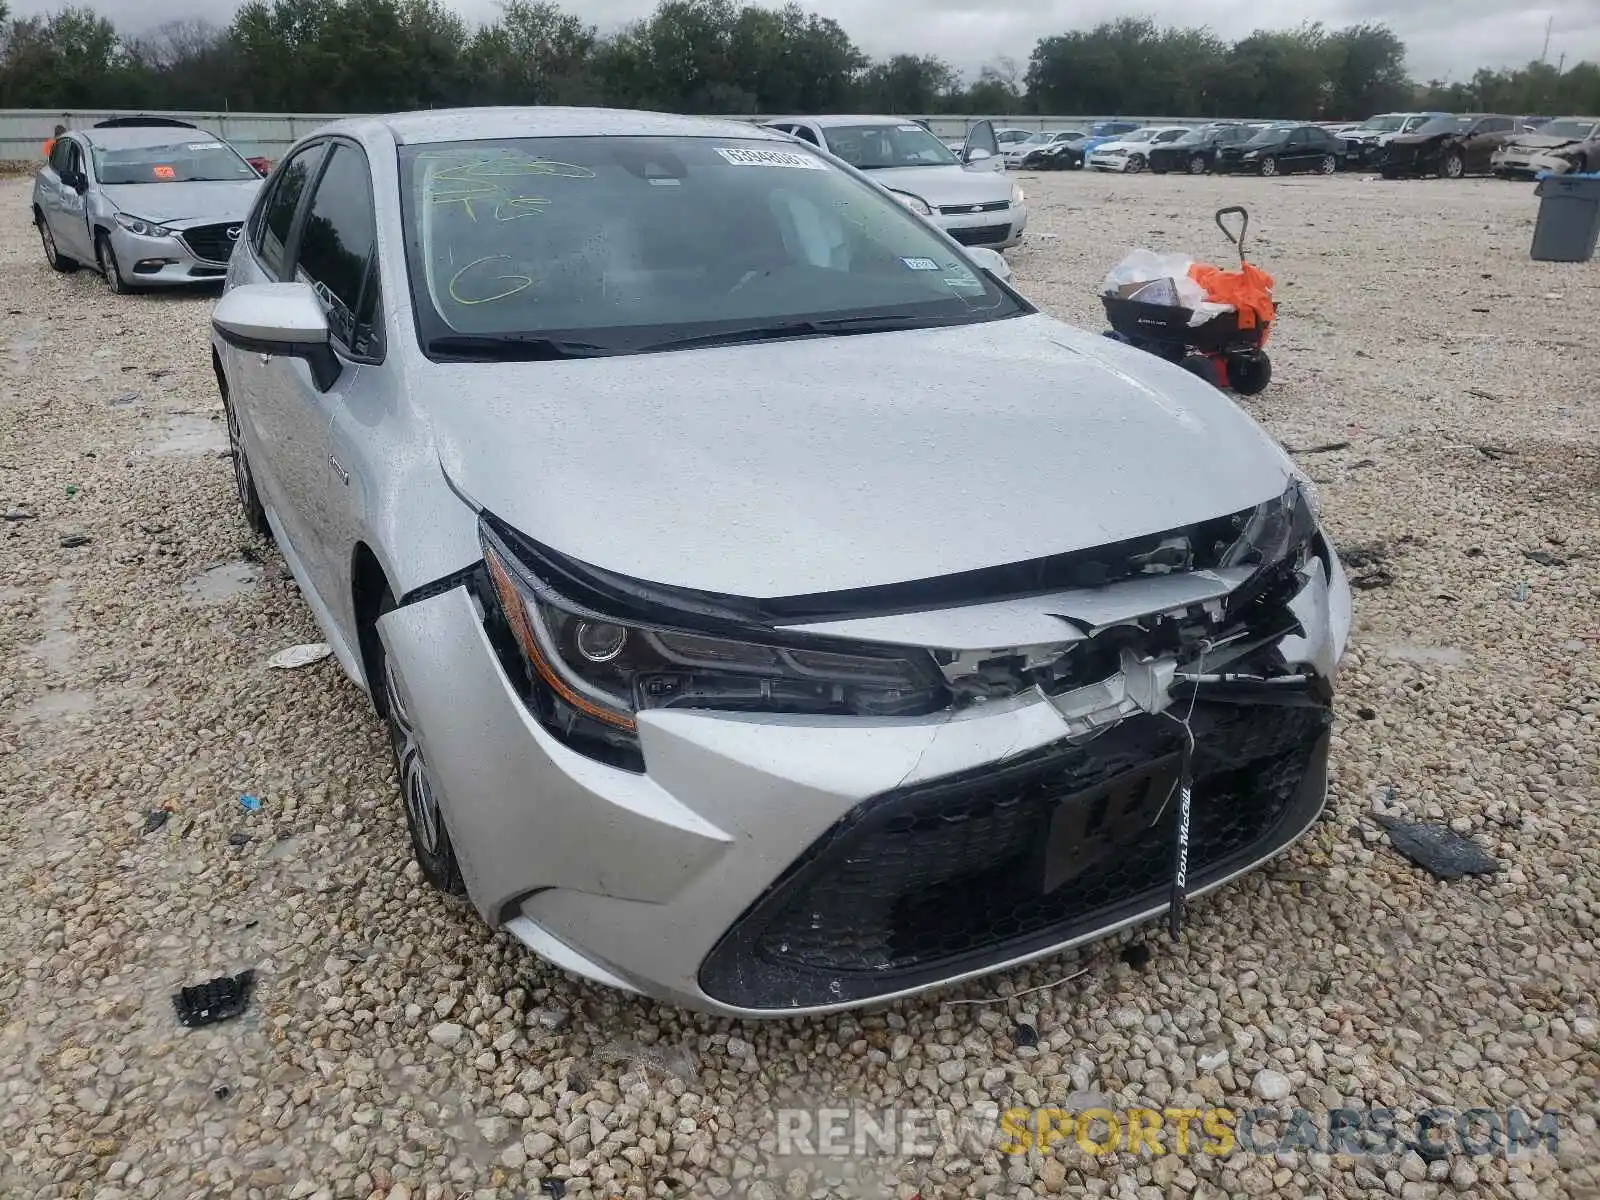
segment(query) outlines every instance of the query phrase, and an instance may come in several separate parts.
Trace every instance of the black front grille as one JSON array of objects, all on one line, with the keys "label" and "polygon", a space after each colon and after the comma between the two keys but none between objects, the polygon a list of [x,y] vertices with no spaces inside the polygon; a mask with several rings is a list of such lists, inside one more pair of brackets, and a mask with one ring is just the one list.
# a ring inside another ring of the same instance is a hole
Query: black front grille
[{"label": "black front grille", "polygon": [[[1172,874],[1175,804],[1169,804],[1171,763],[1182,747],[1183,729],[1167,716],[1140,715],[1085,743],[1055,745],[1016,762],[893,792],[865,801],[825,835],[731,928],[701,967],[700,984],[707,994],[727,1004],[756,1009],[798,1008],[859,1001],[975,970],[1113,927],[1164,904]],[[1189,889],[1201,889],[1282,846],[1308,824],[1321,804],[1329,708],[1304,691],[1274,702],[1201,703],[1192,719],[1196,739]],[[1161,796],[1140,791],[1140,768],[1151,768]]]},{"label": "black front grille", "polygon": [[960,215],[1004,211],[1009,208],[1010,202],[1006,200],[976,204],[946,206],[940,207],[939,212],[944,215]]},{"label": "black front grille", "polygon": [[960,228],[953,228],[946,230],[953,238],[963,245],[978,246],[1003,243],[1009,239],[1011,226],[1007,224]]},{"label": "black front grille", "polygon": [[194,255],[201,260],[214,263],[226,263],[230,257],[241,228],[240,223],[227,223],[196,227],[183,231],[182,238]]}]

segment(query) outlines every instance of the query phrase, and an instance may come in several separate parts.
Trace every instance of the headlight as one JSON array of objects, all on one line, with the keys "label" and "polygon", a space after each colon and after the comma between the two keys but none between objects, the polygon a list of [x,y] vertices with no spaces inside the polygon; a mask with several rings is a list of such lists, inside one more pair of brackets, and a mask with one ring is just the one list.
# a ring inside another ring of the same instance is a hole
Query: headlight
[{"label": "headlight", "polygon": [[158,238],[175,236],[175,231],[156,223],[122,213],[116,213],[114,219],[121,227],[138,236]]},{"label": "headlight", "polygon": [[1026,201],[1026,191],[1018,184],[1013,184],[1012,189],[1011,200],[1014,205],[1023,205]]},{"label": "headlight", "polygon": [[1220,567],[1249,566],[1272,567],[1285,560],[1300,557],[1317,531],[1318,519],[1315,494],[1307,490],[1307,482],[1295,478],[1280,497],[1257,506],[1244,520],[1237,538],[1223,554],[1219,562]]},{"label": "headlight", "polygon": [[890,189],[891,193],[901,204],[922,216],[933,216],[931,207],[922,199],[912,194]]},{"label": "headlight", "polygon": [[789,639],[754,641],[673,627],[669,617],[658,624],[616,619],[566,598],[538,576],[487,523],[479,525],[485,565],[495,604],[525,668],[531,708],[545,726],[563,738],[637,754],[637,712],[665,708],[844,716],[901,716],[926,714],[948,706],[949,694],[931,657],[924,652]]}]

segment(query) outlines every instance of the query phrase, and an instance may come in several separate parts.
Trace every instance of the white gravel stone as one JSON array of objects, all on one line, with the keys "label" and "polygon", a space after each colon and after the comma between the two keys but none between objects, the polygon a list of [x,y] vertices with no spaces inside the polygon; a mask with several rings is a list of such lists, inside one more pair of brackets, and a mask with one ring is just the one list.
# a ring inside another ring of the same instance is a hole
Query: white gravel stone
[{"label": "white gravel stone", "polygon": [[1292,1083],[1286,1075],[1272,1069],[1264,1068],[1256,1073],[1252,1081],[1252,1090],[1258,1098],[1268,1101],[1278,1101],[1286,1098],[1292,1093]]}]

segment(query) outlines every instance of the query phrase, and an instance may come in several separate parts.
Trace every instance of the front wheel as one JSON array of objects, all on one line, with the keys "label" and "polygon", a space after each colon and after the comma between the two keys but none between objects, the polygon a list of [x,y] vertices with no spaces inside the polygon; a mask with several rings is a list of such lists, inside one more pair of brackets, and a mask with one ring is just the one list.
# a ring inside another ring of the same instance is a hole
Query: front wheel
[{"label": "front wheel", "polygon": [[1446,155],[1441,168],[1441,175],[1448,179],[1459,179],[1465,174],[1465,162],[1464,157],[1459,150],[1453,150]]},{"label": "front wheel", "polygon": [[47,221],[41,213],[36,213],[36,225],[40,236],[47,261],[53,270],[62,273],[70,273],[76,271],[80,264],[74,259],[60,254],[52,232]]},{"label": "front wheel", "polygon": [[1318,169],[1320,174],[1325,175],[1331,175],[1335,173],[1337,169],[1337,160],[1332,154],[1323,156],[1320,162]]},{"label": "front wheel", "polygon": [[1129,156],[1126,167],[1126,173],[1138,173],[1143,171],[1146,165],[1145,159],[1141,155],[1135,154]]},{"label": "front wheel", "polygon": [[1276,159],[1269,157],[1265,157],[1260,161],[1259,168],[1259,172],[1262,177],[1272,177],[1278,175],[1279,169]]},{"label": "front wheel", "polygon": [[[432,886],[448,896],[464,896],[466,888],[413,721],[403,699],[396,675],[382,646],[382,639],[373,633],[382,694],[382,714],[386,723],[414,856],[423,875]],[[379,617],[396,607],[392,595],[386,589],[379,605]]]},{"label": "front wheel", "polygon": [[125,295],[131,290],[123,277],[108,235],[102,231],[96,239],[96,250],[99,267],[108,288],[114,295]]},{"label": "front wheel", "polygon": [[1207,163],[1204,155],[1197,153],[1189,158],[1187,165],[1187,170],[1190,175],[1201,175],[1205,173],[1207,168]]}]

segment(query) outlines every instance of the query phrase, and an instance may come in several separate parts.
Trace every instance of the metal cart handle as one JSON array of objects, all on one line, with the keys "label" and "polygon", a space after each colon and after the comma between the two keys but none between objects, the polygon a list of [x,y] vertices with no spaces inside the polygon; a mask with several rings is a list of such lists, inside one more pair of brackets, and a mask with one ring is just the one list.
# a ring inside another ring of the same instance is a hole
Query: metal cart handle
[{"label": "metal cart handle", "polygon": [[[1243,206],[1230,206],[1216,210],[1215,221],[1229,241],[1237,247],[1240,257],[1241,266],[1245,265],[1245,241],[1249,223],[1249,214]],[[1240,218],[1240,229],[1236,236],[1230,229],[1223,218],[1236,215]]]}]

